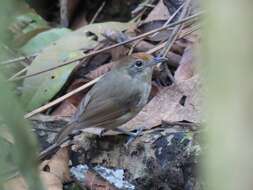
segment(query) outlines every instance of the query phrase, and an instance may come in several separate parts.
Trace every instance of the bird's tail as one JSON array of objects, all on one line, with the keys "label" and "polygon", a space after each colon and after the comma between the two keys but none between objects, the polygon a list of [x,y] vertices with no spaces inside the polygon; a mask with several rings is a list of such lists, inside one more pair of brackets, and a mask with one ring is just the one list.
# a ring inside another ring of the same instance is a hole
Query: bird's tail
[{"label": "bird's tail", "polygon": [[74,123],[70,123],[72,124],[69,124],[62,129],[57,135],[54,140],[55,145],[56,144],[60,144],[59,145],[63,143],[65,143],[63,142],[69,139],[67,138],[71,137],[68,135],[71,135],[73,131],[73,129],[75,129],[76,124]]},{"label": "bird's tail", "polygon": [[42,160],[54,152],[56,152],[61,146],[64,143],[70,139],[70,135],[72,134],[72,130],[74,129],[75,125],[76,124],[72,123],[64,127],[57,135],[54,140],[53,144],[41,152],[40,152],[39,156],[39,160]]}]

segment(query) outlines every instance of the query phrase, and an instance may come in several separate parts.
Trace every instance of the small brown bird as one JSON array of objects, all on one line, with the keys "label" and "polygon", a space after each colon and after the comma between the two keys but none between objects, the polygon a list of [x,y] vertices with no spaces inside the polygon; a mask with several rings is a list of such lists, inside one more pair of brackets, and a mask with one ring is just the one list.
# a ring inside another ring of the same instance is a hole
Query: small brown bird
[{"label": "small brown bird", "polygon": [[114,68],[103,76],[92,88],[81,102],[76,112],[67,126],[62,129],[56,137],[53,145],[52,145],[40,153],[39,159],[44,159],[51,152],[59,148],[62,143],[69,139],[69,137],[77,132],[80,132],[83,128],[96,127],[114,130],[121,125],[125,123],[137,115],[146,104],[151,90],[151,85],[153,66],[159,63],[167,60],[167,59],[159,57],[154,58],[153,56],[143,53],[137,53],[126,57],[125,57],[116,62]]},{"label": "small brown bird", "polygon": [[153,56],[143,53],[138,53],[124,57],[117,62],[112,70],[104,75],[92,88],[81,102],[76,112],[72,118],[70,124],[61,130],[55,139],[55,144],[60,144],[67,137],[76,131],[80,131],[82,129],[90,127],[96,127],[113,130],[130,120],[138,114],[147,102],[151,89],[152,71],[154,65],[167,59],[161,58],[154,58]]}]

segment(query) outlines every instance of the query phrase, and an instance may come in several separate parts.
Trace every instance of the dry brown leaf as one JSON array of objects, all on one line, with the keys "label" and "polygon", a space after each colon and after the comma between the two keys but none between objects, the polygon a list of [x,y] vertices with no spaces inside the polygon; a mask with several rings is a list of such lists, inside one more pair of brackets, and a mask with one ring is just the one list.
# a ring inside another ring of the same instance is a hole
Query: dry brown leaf
[{"label": "dry brown leaf", "polygon": [[[164,5],[163,0],[160,0],[153,10],[151,11],[147,17],[138,28],[138,31],[141,33],[145,33],[157,28],[162,27],[169,18],[170,16],[170,14],[167,7]],[[148,39],[154,42],[158,42],[162,41],[167,40],[168,36],[170,35],[171,31],[160,31],[159,33],[154,36],[153,35],[145,38]]]},{"label": "dry brown leaf", "polygon": [[92,71],[85,76],[89,78],[91,79],[94,79],[101,76],[109,71],[110,71],[113,66],[113,62],[111,62],[111,63],[103,65]]},{"label": "dry brown leaf", "polygon": [[70,181],[71,177],[70,176],[69,165],[68,167],[69,160],[68,147],[62,147],[48,162],[48,160],[44,162],[41,164],[41,168],[42,168],[48,172],[55,175],[56,176],[63,182],[67,182]]},{"label": "dry brown leaf", "polygon": [[41,178],[43,182],[44,186],[46,190],[61,190],[63,189],[63,185],[61,181],[58,177],[51,173],[47,172],[41,171]]},{"label": "dry brown leaf", "polygon": [[164,5],[163,0],[160,0],[153,10],[150,13],[147,17],[144,22],[148,22],[156,20],[167,20],[170,16],[170,14],[166,6]]},{"label": "dry brown leaf", "polygon": [[[137,129],[143,126],[146,130],[154,127],[160,125],[162,121],[169,121],[169,122],[186,120],[192,122],[200,122],[200,111],[201,99],[199,94],[200,88],[200,80],[197,75],[189,79],[181,82],[176,85],[178,86],[172,86],[162,89],[144,108],[136,117],[125,124],[121,128],[130,130]],[[186,96],[185,102],[181,106],[180,101]]]},{"label": "dry brown leaf", "polygon": [[194,76],[195,73],[196,75],[196,59],[194,55],[194,51],[192,46],[190,46],[186,48],[183,55],[178,68],[177,69],[175,73],[175,78],[176,82],[180,82],[188,79]]},{"label": "dry brown leaf", "polygon": [[70,117],[75,113],[77,109],[73,104],[68,101],[65,101],[61,103],[59,107],[58,106],[52,114],[52,116],[66,117]]}]

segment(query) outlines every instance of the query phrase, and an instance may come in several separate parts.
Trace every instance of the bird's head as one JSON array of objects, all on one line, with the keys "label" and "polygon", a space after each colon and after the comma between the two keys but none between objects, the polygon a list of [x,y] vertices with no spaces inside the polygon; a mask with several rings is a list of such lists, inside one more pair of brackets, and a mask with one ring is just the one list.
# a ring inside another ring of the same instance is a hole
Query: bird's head
[{"label": "bird's head", "polygon": [[139,78],[140,79],[145,79],[151,80],[153,67],[154,66],[159,63],[163,62],[167,60],[166,58],[158,57],[154,57],[151,55],[144,53],[136,53],[125,57],[120,60],[116,67],[118,69],[128,73],[130,76]]}]

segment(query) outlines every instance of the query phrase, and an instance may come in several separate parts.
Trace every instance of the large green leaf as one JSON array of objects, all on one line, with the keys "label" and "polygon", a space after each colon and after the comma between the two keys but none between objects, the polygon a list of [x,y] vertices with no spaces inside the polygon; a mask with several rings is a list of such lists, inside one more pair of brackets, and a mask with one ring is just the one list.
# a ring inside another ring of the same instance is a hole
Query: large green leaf
[{"label": "large green leaf", "polygon": [[55,41],[59,39],[63,36],[71,32],[71,30],[66,28],[55,28],[38,34],[30,40],[20,49],[22,53],[26,54],[27,55],[32,55],[32,54],[40,52],[41,50],[49,45]]},{"label": "large green leaf", "polygon": [[[63,37],[47,47],[43,49],[42,53],[38,55],[29,67],[27,73],[28,75],[34,73],[62,64],[62,63],[70,60],[75,59],[83,55],[83,51],[93,49],[98,43],[97,39],[101,41],[104,37],[100,34],[106,30],[114,30],[121,31],[127,29],[133,23],[107,22],[105,23],[99,23],[88,25]],[[44,104],[50,100],[62,87],[77,64],[78,63],[74,63],[54,70],[49,72],[44,73],[24,80],[22,99],[26,105],[28,111],[29,111]],[[95,34],[97,37],[96,41],[91,34]]]}]

